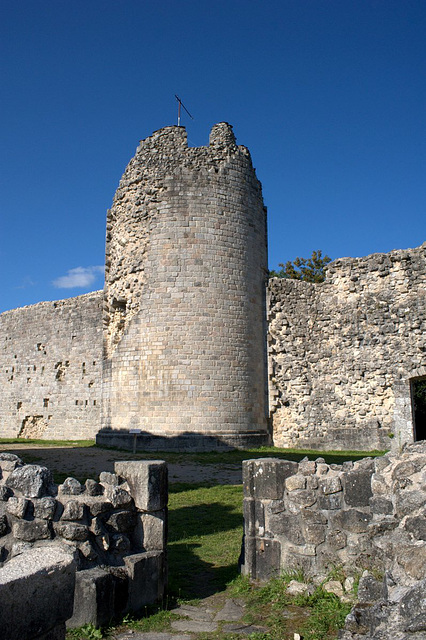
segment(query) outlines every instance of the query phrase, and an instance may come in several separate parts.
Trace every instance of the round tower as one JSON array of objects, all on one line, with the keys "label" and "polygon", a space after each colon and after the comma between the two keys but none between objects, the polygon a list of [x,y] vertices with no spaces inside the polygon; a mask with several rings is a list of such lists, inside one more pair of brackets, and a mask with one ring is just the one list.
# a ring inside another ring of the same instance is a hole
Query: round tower
[{"label": "round tower", "polygon": [[266,215],[260,184],[256,177],[248,149],[237,145],[230,124],[220,123],[212,128],[209,147],[188,148],[185,128],[173,126],[162,129],[140,143],[122,178],[107,218],[106,263],[104,313],[104,358],[101,442],[118,432],[125,438],[130,430],[141,429],[140,446],[209,449],[228,444],[241,447],[265,444],[268,440],[267,414],[265,284],[267,272]]}]

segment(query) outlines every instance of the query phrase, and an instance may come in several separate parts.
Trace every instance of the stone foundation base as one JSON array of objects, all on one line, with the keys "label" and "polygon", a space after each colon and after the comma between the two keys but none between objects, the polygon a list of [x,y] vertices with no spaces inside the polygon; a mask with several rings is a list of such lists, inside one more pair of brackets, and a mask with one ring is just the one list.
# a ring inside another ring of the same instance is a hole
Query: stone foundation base
[{"label": "stone foundation base", "polygon": [[136,436],[128,432],[103,431],[96,434],[96,444],[100,446],[113,447],[126,450],[143,451],[165,451],[188,452],[221,451],[236,449],[256,448],[270,444],[270,439],[268,434],[264,432],[231,433],[227,432],[205,435],[198,433],[185,433],[172,436],[161,436],[143,432]]}]

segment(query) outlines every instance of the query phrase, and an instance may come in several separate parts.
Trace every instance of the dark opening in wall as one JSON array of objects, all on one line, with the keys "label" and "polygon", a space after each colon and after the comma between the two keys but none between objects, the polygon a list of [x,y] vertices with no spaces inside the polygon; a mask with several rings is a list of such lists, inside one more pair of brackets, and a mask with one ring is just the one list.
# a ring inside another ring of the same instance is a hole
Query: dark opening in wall
[{"label": "dark opening in wall", "polygon": [[411,395],[412,403],[414,439],[415,441],[426,440],[426,377],[422,377],[420,378],[415,378],[411,380]]}]

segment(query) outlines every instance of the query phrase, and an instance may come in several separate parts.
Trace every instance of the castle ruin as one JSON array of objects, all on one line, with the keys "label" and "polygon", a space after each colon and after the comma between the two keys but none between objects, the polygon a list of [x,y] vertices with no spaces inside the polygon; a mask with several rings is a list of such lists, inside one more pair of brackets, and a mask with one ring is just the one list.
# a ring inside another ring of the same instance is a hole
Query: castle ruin
[{"label": "castle ruin", "polygon": [[188,147],[184,127],[168,126],[142,141],[125,171],[107,217],[105,290],[57,302],[45,302],[0,314],[1,339],[0,368],[2,379],[0,407],[1,436],[50,439],[96,439],[104,443],[130,445],[129,433],[137,430],[140,447],[210,449],[222,446],[248,447],[273,442],[279,446],[325,449],[386,449],[426,437],[413,408],[413,387],[426,377],[425,299],[426,244],[415,249],[336,260],[328,266],[326,281],[320,284],[274,279],[267,283],[266,212],[248,149],[237,145],[230,125],[221,122],[211,130],[209,147]]}]

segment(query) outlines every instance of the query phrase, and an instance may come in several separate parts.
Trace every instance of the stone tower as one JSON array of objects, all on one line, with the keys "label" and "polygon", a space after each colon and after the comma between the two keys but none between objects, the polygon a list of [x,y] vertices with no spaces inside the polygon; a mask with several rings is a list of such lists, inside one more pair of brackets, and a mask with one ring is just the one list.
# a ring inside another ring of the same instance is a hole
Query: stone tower
[{"label": "stone tower", "polygon": [[260,184],[256,177],[248,149],[236,145],[231,125],[220,123],[212,128],[209,147],[188,148],[185,128],[173,126],[162,129],[140,143],[122,178],[107,218],[106,261],[104,304],[104,353],[101,439],[127,433],[131,429],[140,429],[145,435],[144,445],[157,442],[157,448],[180,446],[211,449],[224,443],[243,447],[264,444],[269,440],[267,423],[265,285],[267,270],[266,215]]}]

